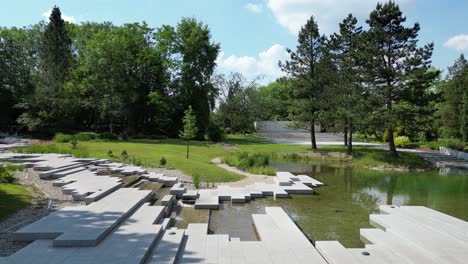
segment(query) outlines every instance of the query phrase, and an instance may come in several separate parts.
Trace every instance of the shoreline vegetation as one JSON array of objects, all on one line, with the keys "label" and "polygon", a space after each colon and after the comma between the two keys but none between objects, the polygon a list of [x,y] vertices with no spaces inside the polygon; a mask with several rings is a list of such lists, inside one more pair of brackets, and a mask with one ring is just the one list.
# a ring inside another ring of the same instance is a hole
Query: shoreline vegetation
[{"label": "shoreline vegetation", "polygon": [[71,154],[77,157],[108,158],[112,160],[140,166],[178,169],[189,176],[199,172],[201,182],[235,182],[241,180],[244,176],[220,168],[211,162],[214,158],[219,158],[225,163],[241,170],[255,174],[275,175],[276,170],[270,166],[270,162],[311,164],[318,163],[324,163],[331,166],[346,167],[356,167],[377,170],[404,171],[419,171],[432,169],[431,164],[415,154],[400,152],[399,157],[391,156],[388,150],[373,147],[355,146],[355,150],[352,155],[347,155],[345,146],[323,146],[316,150],[311,151],[309,146],[278,144],[267,141],[258,135],[228,135],[222,144],[205,141],[193,141],[191,148],[191,155],[190,159],[185,159],[186,144],[184,140],[172,139],[151,139],[109,140],[96,138],[77,140],[63,140],[63,135],[56,137],[54,141],[46,141],[26,147],[16,149],[17,152],[28,153],[54,153]]}]

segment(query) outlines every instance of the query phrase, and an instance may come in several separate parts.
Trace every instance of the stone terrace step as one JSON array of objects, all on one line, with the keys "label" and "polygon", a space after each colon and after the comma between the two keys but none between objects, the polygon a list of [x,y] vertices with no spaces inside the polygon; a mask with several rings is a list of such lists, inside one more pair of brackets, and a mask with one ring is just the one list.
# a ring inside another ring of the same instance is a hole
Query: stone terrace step
[{"label": "stone terrace step", "polygon": [[157,243],[155,247],[150,254],[145,264],[174,264],[179,254],[184,238],[185,230],[183,229],[171,228],[173,229],[165,230],[163,235],[161,239]]},{"label": "stone terrace step", "polygon": [[17,240],[24,240],[29,241],[41,239],[54,239],[53,246],[95,246],[115,227],[119,224],[129,215],[152,195],[152,191],[146,191],[128,188],[122,188],[102,199],[97,203],[93,203],[87,206],[70,207],[66,207],[61,210],[54,212],[43,218],[19,230],[13,234],[13,238]]},{"label": "stone terrace step", "polygon": [[94,247],[54,247],[52,241],[48,240],[38,240],[9,257],[9,263],[61,264],[96,263],[121,263],[136,264],[143,263],[149,255],[151,247],[155,244],[159,235],[162,231],[161,225],[153,224],[162,216],[164,207],[156,206],[150,206],[147,203],[140,208],[114,231],[109,235],[98,245]]}]

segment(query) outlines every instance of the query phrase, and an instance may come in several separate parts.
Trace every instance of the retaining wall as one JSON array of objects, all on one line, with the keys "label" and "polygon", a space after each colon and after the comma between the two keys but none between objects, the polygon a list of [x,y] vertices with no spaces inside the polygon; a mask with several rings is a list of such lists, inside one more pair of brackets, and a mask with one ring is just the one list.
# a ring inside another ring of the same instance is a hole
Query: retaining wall
[{"label": "retaining wall", "polygon": [[468,153],[456,150],[449,148],[444,147],[440,147],[439,150],[441,154],[448,155],[456,157],[460,159],[468,160]]}]

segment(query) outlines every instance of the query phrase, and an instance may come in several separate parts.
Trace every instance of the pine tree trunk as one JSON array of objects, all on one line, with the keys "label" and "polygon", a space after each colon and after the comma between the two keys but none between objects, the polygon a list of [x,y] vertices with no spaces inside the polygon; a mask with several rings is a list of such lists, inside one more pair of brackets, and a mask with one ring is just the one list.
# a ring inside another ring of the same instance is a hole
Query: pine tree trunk
[{"label": "pine tree trunk", "polygon": [[[394,141],[394,129],[390,124],[390,127],[388,129],[387,139],[389,146],[389,150],[391,155],[397,157],[398,155]],[[388,102],[387,103],[387,113],[389,117],[391,116],[392,112],[392,102],[390,101]]]},{"label": "pine tree trunk", "polygon": [[348,154],[351,154],[352,152],[352,132],[353,134],[352,123],[351,118],[348,118],[348,137],[349,137],[348,141],[347,150]]},{"label": "pine tree trunk", "polygon": [[398,156],[398,155],[394,141],[394,130],[393,128],[389,128],[388,131],[387,139],[388,141],[390,154],[394,156]]},{"label": "pine tree trunk", "polygon": [[311,141],[312,149],[315,150],[317,149],[317,147],[315,135],[315,123],[314,121],[316,120],[312,120],[311,123],[311,127],[310,131],[311,137]]},{"label": "pine tree trunk", "polygon": [[345,125],[344,132],[344,146],[348,146],[348,129]]},{"label": "pine tree trunk", "polygon": [[186,159],[189,159],[189,141],[187,141],[186,155]]}]

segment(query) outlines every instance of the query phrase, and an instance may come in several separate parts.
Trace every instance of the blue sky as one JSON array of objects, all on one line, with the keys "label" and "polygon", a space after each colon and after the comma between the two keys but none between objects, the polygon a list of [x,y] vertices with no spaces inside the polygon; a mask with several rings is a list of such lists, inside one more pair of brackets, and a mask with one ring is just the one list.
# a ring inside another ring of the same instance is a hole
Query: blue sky
[{"label": "blue sky", "polygon": [[[211,27],[213,41],[221,43],[222,53],[218,59],[218,72],[238,71],[250,78],[260,75],[264,76],[265,81],[271,80],[283,74],[277,67],[277,61],[286,57],[285,47],[295,48],[297,37],[297,31],[312,14],[317,18],[321,32],[328,35],[337,30],[339,22],[349,13],[353,13],[363,25],[369,13],[376,5],[377,0],[171,0],[81,0],[77,1],[69,0],[57,1],[18,0],[14,1],[2,1],[0,12],[0,26],[14,26],[21,27],[36,23],[45,18],[52,7],[58,5],[66,19],[77,24],[86,21],[111,21],[116,24],[146,21],[151,27],[158,27],[164,24],[176,25],[181,17],[195,17]],[[468,0],[397,0],[409,23],[419,22],[421,26],[420,37],[420,44],[434,42],[435,46],[433,58],[433,66],[444,70],[462,53],[468,53],[468,21],[467,16]]]}]

